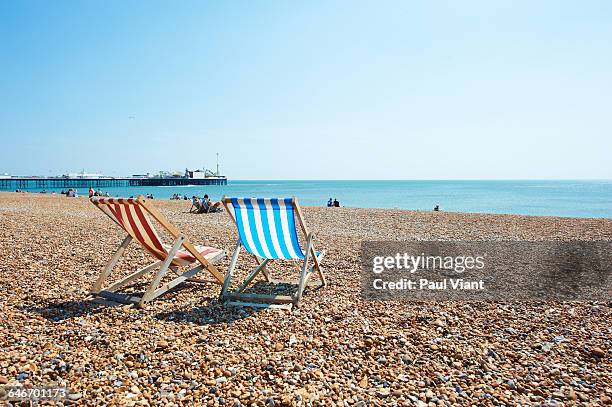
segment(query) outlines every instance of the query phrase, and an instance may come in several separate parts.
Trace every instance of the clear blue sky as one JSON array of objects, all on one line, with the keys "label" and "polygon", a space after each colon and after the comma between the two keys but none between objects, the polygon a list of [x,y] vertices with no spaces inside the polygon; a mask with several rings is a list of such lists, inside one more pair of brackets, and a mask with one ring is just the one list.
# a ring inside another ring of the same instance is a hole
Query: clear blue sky
[{"label": "clear blue sky", "polygon": [[0,3],[0,174],[58,174],[83,170],[114,175],[214,166],[216,152],[220,152],[223,172],[233,179],[349,179],[612,178],[612,1],[214,1],[47,1],[7,0]]}]

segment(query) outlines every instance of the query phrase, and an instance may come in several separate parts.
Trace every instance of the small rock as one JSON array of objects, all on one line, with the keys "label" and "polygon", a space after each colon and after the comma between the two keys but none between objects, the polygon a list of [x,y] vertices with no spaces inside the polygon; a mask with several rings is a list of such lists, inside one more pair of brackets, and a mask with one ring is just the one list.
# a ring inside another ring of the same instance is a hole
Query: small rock
[{"label": "small rock", "polygon": [[591,353],[592,355],[597,357],[602,358],[605,356],[605,351],[598,347],[594,347],[591,351]]},{"label": "small rock", "polygon": [[278,342],[275,345],[274,349],[278,352],[283,350],[284,349],[284,345],[282,343]]},{"label": "small rock", "polygon": [[83,394],[79,392],[75,393],[71,393],[67,396],[69,400],[76,401],[82,398],[83,396]]},{"label": "small rock", "polygon": [[547,352],[551,350],[553,348],[554,344],[554,343],[549,342],[545,342],[540,345],[540,346],[543,351]]},{"label": "small rock", "polygon": [[436,319],[432,324],[439,327],[443,327],[446,326],[446,323],[439,319]]},{"label": "small rock", "polygon": [[385,397],[389,396],[390,392],[390,389],[388,388],[379,388],[378,390],[377,388],[376,394],[381,397]]},{"label": "small rock", "polygon": [[8,382],[8,378],[7,378],[4,376],[0,376],[0,384],[7,384]]}]

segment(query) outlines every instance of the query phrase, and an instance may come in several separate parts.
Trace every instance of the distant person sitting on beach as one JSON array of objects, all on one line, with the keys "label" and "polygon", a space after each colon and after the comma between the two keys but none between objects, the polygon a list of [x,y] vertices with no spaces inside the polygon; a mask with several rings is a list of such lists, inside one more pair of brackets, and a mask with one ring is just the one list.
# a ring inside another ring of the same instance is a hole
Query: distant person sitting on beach
[{"label": "distant person sitting on beach", "polygon": [[198,197],[194,195],[193,197],[192,195],[192,205],[189,211],[191,213],[192,211],[198,213],[201,207],[201,203]]},{"label": "distant person sitting on beach", "polygon": [[336,207],[340,207],[340,205],[339,201],[335,198],[334,197],[333,206]]},{"label": "distant person sitting on beach", "polygon": [[333,205],[333,201],[331,197],[330,197],[327,203],[327,207],[332,207]]},{"label": "distant person sitting on beach", "polygon": [[439,211],[439,205],[435,205],[433,209],[433,211]]},{"label": "distant person sitting on beach", "polygon": [[106,197],[110,197],[110,195],[107,191],[104,196]]},{"label": "distant person sitting on beach", "polygon": [[201,212],[206,213],[211,213],[218,212],[222,211],[220,207],[222,203],[220,201],[216,202],[212,202],[207,194],[205,194],[201,202]]}]

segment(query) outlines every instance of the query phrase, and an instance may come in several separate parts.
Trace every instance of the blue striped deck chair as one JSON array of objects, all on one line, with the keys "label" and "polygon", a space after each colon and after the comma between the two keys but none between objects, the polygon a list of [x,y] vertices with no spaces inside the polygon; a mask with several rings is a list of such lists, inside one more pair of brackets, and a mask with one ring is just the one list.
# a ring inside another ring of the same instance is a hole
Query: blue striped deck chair
[{"label": "blue striped deck chair", "polygon": [[[320,264],[326,252],[316,252],[314,246],[315,235],[309,232],[303,220],[302,213],[296,198],[231,198],[223,197],[222,202],[237,227],[238,239],[222,289],[220,300],[228,305],[290,309],[298,304],[306,286],[320,285],[322,287],[326,286],[326,280]],[[294,259],[302,262],[300,280],[274,280],[266,269],[269,262],[280,259],[285,260]],[[268,295],[243,292],[260,272],[266,281],[275,284],[293,284],[298,286],[294,295]],[[230,292],[229,288],[241,247],[257,259],[258,264],[234,292]],[[298,235],[298,226],[306,238],[305,251],[300,247]],[[318,274],[319,283],[308,281],[313,274]],[[310,259],[313,265],[309,268]]]}]

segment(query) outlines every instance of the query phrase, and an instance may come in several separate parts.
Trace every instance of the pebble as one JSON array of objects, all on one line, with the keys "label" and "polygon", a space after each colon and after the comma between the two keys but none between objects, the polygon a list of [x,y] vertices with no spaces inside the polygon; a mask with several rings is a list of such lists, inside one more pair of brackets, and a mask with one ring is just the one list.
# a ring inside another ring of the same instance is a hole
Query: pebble
[{"label": "pebble", "polygon": [[83,396],[84,395],[80,392],[75,392],[77,393],[71,393],[67,395],[67,398],[70,400],[75,401],[80,400]]},{"label": "pebble", "polygon": [[[368,240],[612,240],[612,220],[404,211],[390,209],[304,208],[307,225],[318,235],[317,248],[328,252],[323,264],[330,287],[305,291],[299,310],[289,311],[222,308],[218,303],[219,286],[189,283],[160,297],[145,308],[94,306],[83,299],[124,235],[86,200],[0,193],[0,251],[15,253],[2,261],[5,272],[0,274],[0,312],[3,318],[0,330],[0,385],[18,380],[23,386],[37,386],[52,382],[64,383],[72,388],[71,404],[114,405],[120,402],[130,405],[146,405],[154,400],[173,406],[205,403],[212,406],[267,405],[331,405],[349,407],[372,405],[544,405],[551,401],[605,404],[612,377],[607,361],[607,339],[612,310],[602,303],[541,301],[530,303],[395,302],[367,301],[361,298],[359,281],[361,241]],[[190,203],[158,201],[154,204],[196,244],[206,241],[231,253],[235,240],[235,228],[226,214],[195,215],[187,213]],[[130,246],[117,266],[123,273],[147,265],[153,260],[134,244]],[[240,276],[253,266],[255,260],[241,255]],[[268,267],[273,275],[284,269],[273,263]],[[219,264],[220,271],[227,271],[228,257]]]}]

